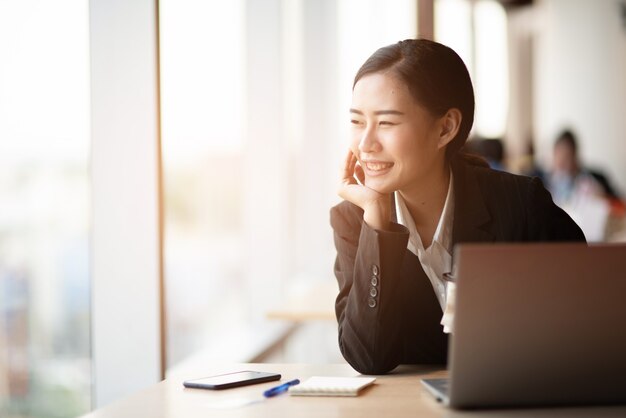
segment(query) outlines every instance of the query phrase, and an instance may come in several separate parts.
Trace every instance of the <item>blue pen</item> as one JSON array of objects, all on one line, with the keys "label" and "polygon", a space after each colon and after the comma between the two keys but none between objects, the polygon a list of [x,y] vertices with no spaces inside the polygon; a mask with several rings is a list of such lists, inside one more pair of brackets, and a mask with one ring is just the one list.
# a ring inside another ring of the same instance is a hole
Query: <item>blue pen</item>
[{"label": "blue pen", "polygon": [[266,397],[272,397],[280,394],[286,392],[289,388],[290,387],[296,385],[300,383],[300,379],[295,379],[293,380],[267,390],[262,394]]}]

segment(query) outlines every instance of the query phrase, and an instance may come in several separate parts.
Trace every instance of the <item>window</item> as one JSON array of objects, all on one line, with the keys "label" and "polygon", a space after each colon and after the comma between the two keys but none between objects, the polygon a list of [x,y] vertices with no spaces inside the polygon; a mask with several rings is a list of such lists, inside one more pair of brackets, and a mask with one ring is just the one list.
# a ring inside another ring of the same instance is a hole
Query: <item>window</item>
[{"label": "window", "polygon": [[167,308],[168,364],[174,365],[198,350],[215,346],[211,339],[231,329],[243,328],[250,316],[244,272],[246,255],[242,252],[244,223],[242,217],[245,133],[245,62],[244,1],[181,1],[161,0],[160,4],[162,143],[165,212],[164,251]]},{"label": "window", "polygon": [[508,71],[507,27],[505,10],[496,0],[479,0],[474,2],[467,0],[436,0],[435,5],[435,39],[451,47],[461,56],[469,70],[474,85],[476,105],[473,131],[480,136],[494,138],[504,136],[508,113],[509,88]]},{"label": "window", "polygon": [[12,417],[42,417],[46,416],[70,417],[85,413],[90,409],[90,368],[89,191],[88,169],[89,153],[89,83],[88,2],[64,0],[52,2],[22,0],[0,2],[0,143],[0,317],[0,415]]},{"label": "window", "polygon": [[[163,150],[165,194],[165,267],[168,326],[168,367],[173,367],[198,352],[210,350],[212,360],[242,356],[240,333],[271,333],[276,324],[265,317],[266,312],[292,293],[312,283],[335,281],[332,272],[334,253],[328,210],[340,199],[335,195],[339,161],[347,145],[348,113],[353,77],[360,64],[377,48],[416,35],[415,1],[310,1],[296,0],[271,2],[237,1],[160,1]],[[336,324],[330,321],[311,333],[303,332],[293,338],[315,338],[316,344],[292,344],[278,361],[341,361],[336,341]],[[263,341],[263,335],[256,335],[255,341]]]}]

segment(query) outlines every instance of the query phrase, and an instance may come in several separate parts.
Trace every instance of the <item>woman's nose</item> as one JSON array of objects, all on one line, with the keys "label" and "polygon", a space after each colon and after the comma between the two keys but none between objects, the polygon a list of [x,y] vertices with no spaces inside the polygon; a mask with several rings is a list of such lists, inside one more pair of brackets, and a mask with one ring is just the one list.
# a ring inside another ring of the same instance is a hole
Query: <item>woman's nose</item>
[{"label": "woman's nose", "polygon": [[358,146],[359,151],[368,153],[380,151],[381,149],[381,145],[378,139],[374,130],[370,129],[366,129],[363,133]]}]

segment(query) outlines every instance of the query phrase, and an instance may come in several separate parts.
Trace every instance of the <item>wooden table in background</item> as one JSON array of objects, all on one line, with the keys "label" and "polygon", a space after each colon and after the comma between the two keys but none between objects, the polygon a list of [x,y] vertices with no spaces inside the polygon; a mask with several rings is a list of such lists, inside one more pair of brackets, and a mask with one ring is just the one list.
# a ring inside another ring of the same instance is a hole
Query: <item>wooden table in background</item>
[{"label": "wooden table in background", "polygon": [[314,321],[318,320],[327,321],[336,321],[334,308],[335,304],[335,300],[339,292],[337,282],[328,280],[311,283],[305,288],[288,296],[284,304],[266,313],[267,319],[274,319],[298,322]]}]

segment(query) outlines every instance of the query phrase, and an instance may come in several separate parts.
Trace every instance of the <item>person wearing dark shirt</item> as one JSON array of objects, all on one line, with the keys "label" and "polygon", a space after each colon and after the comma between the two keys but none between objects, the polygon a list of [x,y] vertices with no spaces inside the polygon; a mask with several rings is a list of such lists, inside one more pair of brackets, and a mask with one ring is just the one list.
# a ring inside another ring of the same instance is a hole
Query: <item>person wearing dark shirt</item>
[{"label": "person wearing dark shirt", "polygon": [[380,49],[364,63],[355,76],[350,113],[351,141],[344,162],[338,194],[345,200],[331,209],[331,221],[337,253],[334,270],[339,286],[335,309],[338,322],[339,346],[344,357],[357,371],[367,374],[385,374],[401,363],[446,364],[448,334],[440,322],[448,300],[447,282],[443,276],[453,269],[452,251],[455,244],[464,242],[585,241],[584,235],[571,218],[555,205],[540,180],[491,170],[484,161],[460,152],[472,127],[474,114],[474,93],[469,74],[461,58],[450,48],[429,40],[404,40]]},{"label": "person wearing dark shirt", "polygon": [[622,203],[621,197],[603,172],[582,166],[578,152],[578,142],[574,133],[568,128],[559,134],[554,144],[553,153],[553,166],[549,176],[547,185],[552,193],[557,204],[566,205],[574,200],[591,196],[598,198],[603,198],[613,203]]}]

